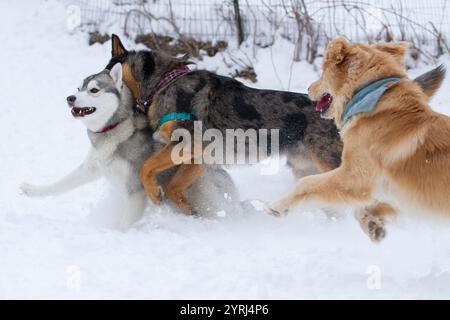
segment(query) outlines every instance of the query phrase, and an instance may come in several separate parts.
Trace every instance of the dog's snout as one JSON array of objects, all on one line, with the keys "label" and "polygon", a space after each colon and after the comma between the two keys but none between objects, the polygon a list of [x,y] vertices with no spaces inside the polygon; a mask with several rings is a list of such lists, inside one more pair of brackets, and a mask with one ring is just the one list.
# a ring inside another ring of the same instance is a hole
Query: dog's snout
[{"label": "dog's snout", "polygon": [[68,96],[67,99],[68,104],[71,105],[76,101],[76,96],[72,95],[70,96]]}]

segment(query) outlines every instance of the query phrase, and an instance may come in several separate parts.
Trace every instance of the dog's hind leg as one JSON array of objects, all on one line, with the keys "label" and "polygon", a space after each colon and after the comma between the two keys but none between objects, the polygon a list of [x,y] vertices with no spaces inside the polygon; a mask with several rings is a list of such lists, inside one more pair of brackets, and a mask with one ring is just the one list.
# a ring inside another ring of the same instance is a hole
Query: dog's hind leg
[{"label": "dog's hind leg", "polygon": [[202,165],[197,165],[194,164],[190,165],[181,165],[166,187],[165,188],[165,194],[169,200],[175,203],[184,214],[191,214],[193,213],[191,205],[188,202],[183,193],[186,190],[203,174],[204,168]]},{"label": "dog's hind leg", "polygon": [[163,194],[162,188],[158,185],[156,177],[157,173],[161,172],[168,169],[177,166],[172,160],[172,151],[175,145],[173,144],[168,144],[162,149],[157,153],[149,158],[141,165],[140,172],[140,179],[147,194],[150,198],[154,204],[160,204]]},{"label": "dog's hind leg", "polygon": [[[154,204],[160,204],[163,194],[163,190],[157,183],[156,177],[157,173],[161,172],[170,168],[177,166],[172,159],[172,152],[175,145],[173,144],[167,145],[155,155],[146,160],[142,165],[140,171],[140,178],[146,192]],[[203,170],[202,166],[193,164],[182,164],[175,175],[166,187],[167,197],[176,204],[183,213],[187,214],[191,214],[192,210],[183,194],[186,189],[201,176]],[[194,155],[187,155],[188,159]]]},{"label": "dog's hind leg", "polygon": [[147,194],[155,204],[159,204],[163,195],[162,188],[156,183],[156,175],[157,173],[179,165],[179,159],[182,163],[176,173],[166,187],[165,191],[168,198],[177,205],[180,210],[185,214],[192,214],[192,207],[182,193],[187,189],[200,177],[203,172],[203,166],[195,164],[190,164],[195,155],[195,143],[192,144],[189,152],[182,149],[180,153],[175,152],[177,159],[177,164],[172,158],[174,149],[178,142],[172,142],[171,140],[174,130],[181,127],[177,121],[170,121],[161,126],[159,133],[161,137],[166,141],[167,145],[155,155],[146,160],[141,167],[140,174],[141,181]]}]

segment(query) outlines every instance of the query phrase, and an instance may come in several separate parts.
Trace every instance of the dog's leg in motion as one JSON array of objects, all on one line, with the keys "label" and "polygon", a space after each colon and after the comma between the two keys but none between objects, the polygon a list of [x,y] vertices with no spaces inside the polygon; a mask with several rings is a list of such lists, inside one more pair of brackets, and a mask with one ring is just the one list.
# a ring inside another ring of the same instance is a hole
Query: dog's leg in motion
[{"label": "dog's leg in motion", "polygon": [[[168,144],[155,155],[146,160],[141,167],[140,172],[141,181],[147,194],[154,204],[160,204],[163,194],[163,190],[157,183],[156,176],[158,173],[178,165],[173,162],[171,157],[174,144]],[[176,204],[184,214],[192,214],[192,209],[185,198],[182,194],[203,172],[203,166],[191,164],[182,164],[175,175],[168,184],[166,190],[168,198]]]},{"label": "dog's leg in motion", "polygon": [[96,180],[101,176],[99,169],[93,160],[90,153],[86,161],[76,169],[67,176],[52,184],[44,186],[38,186],[26,183],[22,184],[20,187],[21,191],[26,195],[32,197],[42,197],[47,196],[58,195],[72,190]]},{"label": "dog's leg in motion", "polygon": [[137,192],[133,194],[128,195],[126,201],[126,205],[119,224],[119,230],[125,231],[128,229],[136,222],[141,218],[146,207],[147,198],[145,192],[141,191],[142,192]]},{"label": "dog's leg in motion", "polygon": [[165,194],[169,200],[177,204],[181,211],[185,214],[189,214],[194,213],[192,208],[183,194],[183,192],[189,188],[202,174],[205,168],[201,165],[193,165],[181,165],[166,187],[165,190]]},{"label": "dog's leg in motion", "polygon": [[147,194],[154,204],[159,204],[161,201],[163,196],[163,192],[162,188],[158,185],[156,177],[158,173],[173,167],[176,166],[171,158],[172,151],[174,147],[174,144],[168,144],[156,154],[152,156],[143,163],[140,169],[140,178],[145,190]]},{"label": "dog's leg in motion", "polygon": [[269,210],[276,215],[283,215],[287,214],[289,210],[297,206],[307,207],[339,207],[359,205],[360,206],[371,202],[370,194],[371,188],[363,180],[354,175],[350,174],[341,168],[318,175],[305,177],[298,182],[293,191],[287,196],[269,205]]},{"label": "dog's leg in motion", "polygon": [[381,241],[385,238],[386,234],[385,225],[385,216],[395,216],[397,213],[393,208],[388,205],[384,203],[378,203],[359,209],[354,212],[355,217],[363,230],[369,237],[372,241],[377,243]]},{"label": "dog's leg in motion", "polygon": [[[156,174],[167,169],[177,166],[172,159],[172,151],[178,142],[172,142],[171,137],[172,133],[178,126],[176,121],[172,121],[164,124],[159,131],[160,136],[167,142],[166,146],[156,154],[145,161],[141,167],[140,174],[141,181],[147,194],[155,204],[159,204],[162,198],[163,194],[162,188],[157,183]],[[168,198],[178,206],[181,212],[185,214],[193,214],[192,208],[182,193],[188,188],[200,177],[203,172],[203,166],[194,164],[181,164],[176,173],[166,187],[165,191]],[[194,157],[194,153],[185,154],[182,150],[181,155],[183,162],[190,162]],[[195,149],[192,144],[191,152]]]}]

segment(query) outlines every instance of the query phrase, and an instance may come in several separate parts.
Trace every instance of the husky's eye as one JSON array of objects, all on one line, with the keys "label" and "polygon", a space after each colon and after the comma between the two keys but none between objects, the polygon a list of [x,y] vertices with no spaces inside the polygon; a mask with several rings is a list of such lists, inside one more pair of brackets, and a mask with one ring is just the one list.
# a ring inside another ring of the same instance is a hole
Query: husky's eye
[{"label": "husky's eye", "polygon": [[91,90],[90,88],[90,92],[95,94],[96,93],[100,91],[96,88],[92,88]]}]

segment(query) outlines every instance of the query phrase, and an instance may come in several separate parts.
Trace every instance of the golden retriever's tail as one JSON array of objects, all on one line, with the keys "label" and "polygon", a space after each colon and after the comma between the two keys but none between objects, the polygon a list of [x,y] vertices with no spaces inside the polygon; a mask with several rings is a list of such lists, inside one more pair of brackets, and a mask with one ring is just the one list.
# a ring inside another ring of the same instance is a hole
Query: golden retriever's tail
[{"label": "golden retriever's tail", "polygon": [[444,65],[440,65],[434,69],[414,79],[415,82],[418,83],[426,95],[430,98],[435,94],[442,84],[445,77],[446,71]]}]

